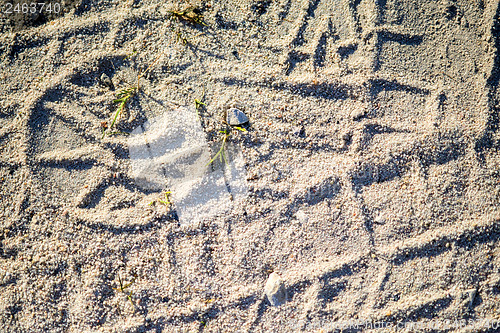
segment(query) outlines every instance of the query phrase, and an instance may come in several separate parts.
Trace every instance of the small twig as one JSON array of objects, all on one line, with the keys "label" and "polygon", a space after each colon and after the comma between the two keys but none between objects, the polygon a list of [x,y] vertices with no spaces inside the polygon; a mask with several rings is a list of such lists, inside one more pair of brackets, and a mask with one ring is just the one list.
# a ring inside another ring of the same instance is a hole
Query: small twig
[{"label": "small twig", "polygon": [[147,72],[149,72],[152,67],[153,66],[157,63],[163,54],[162,52],[148,67],[144,72],[139,73],[137,80],[137,90],[141,89],[140,88],[139,83],[140,78],[144,76]]}]

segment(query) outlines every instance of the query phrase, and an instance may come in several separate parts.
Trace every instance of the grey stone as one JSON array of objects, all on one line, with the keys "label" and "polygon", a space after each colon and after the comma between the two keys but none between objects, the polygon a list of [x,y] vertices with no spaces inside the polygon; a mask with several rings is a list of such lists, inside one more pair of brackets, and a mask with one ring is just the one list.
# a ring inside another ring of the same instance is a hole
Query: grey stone
[{"label": "grey stone", "polygon": [[300,137],[304,137],[305,135],[305,130],[303,126],[298,126],[293,128],[292,133],[295,136]]},{"label": "grey stone", "polygon": [[476,288],[469,290],[468,293],[469,295],[467,301],[468,305],[468,309],[471,310],[473,307],[474,301],[476,297],[478,290],[477,286]]},{"label": "grey stone", "polygon": [[249,120],[249,119],[243,112],[236,108],[232,108],[227,111],[227,115],[226,120],[228,124],[232,126],[236,126],[244,124],[250,121]]},{"label": "grey stone", "polygon": [[267,297],[272,306],[279,306],[286,302],[287,298],[287,292],[284,284],[281,278],[277,273],[273,272],[269,277],[266,283],[264,290]]},{"label": "grey stone", "polygon": [[103,73],[102,74],[100,77],[100,80],[103,85],[108,87],[112,90],[114,90],[114,85],[111,79],[107,74]]}]

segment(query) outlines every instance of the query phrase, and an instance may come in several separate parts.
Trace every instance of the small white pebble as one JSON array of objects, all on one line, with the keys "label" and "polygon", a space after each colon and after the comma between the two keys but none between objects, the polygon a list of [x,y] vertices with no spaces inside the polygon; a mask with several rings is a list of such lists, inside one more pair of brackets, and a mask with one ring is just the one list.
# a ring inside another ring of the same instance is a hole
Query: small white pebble
[{"label": "small white pebble", "polygon": [[382,215],[378,215],[376,218],[375,216],[374,223],[379,224],[384,224],[386,221],[385,217]]},{"label": "small white pebble", "polygon": [[308,219],[307,215],[303,210],[299,210],[295,215],[296,219],[300,222],[303,223],[307,223]]},{"label": "small white pebble", "polygon": [[264,290],[267,297],[272,306],[279,306],[286,302],[287,296],[287,292],[284,284],[281,278],[277,273],[273,272],[269,277],[266,283]]}]

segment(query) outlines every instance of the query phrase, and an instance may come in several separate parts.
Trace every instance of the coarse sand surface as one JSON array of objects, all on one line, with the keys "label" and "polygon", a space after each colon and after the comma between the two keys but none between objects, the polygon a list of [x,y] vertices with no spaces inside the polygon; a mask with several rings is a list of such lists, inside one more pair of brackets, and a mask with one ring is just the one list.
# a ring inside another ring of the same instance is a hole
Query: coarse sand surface
[{"label": "coarse sand surface", "polygon": [[[500,328],[500,125],[500,6],[497,0],[233,0],[228,1],[74,0],[60,2],[61,13],[9,14],[3,5],[0,19],[0,332],[339,332],[343,326],[345,332],[498,332]],[[223,138],[225,112],[236,107],[250,119],[244,131],[233,129],[227,143],[241,150],[248,194],[223,213],[201,216],[191,223],[179,220],[175,199],[165,205],[165,190],[144,190],[132,175],[127,134],[148,120],[185,107],[196,109],[208,144],[220,143]],[[263,291],[271,272],[279,274],[288,298],[281,306],[272,306]],[[136,86],[139,74],[139,87],[111,127],[118,105],[113,102],[120,91]]]}]

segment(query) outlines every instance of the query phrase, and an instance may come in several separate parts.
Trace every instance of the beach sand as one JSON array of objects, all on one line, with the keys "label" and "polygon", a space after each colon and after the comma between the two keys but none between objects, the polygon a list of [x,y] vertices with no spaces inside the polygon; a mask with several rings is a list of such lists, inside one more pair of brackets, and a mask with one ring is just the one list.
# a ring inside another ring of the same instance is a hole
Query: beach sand
[{"label": "beach sand", "polygon": [[[63,14],[42,16],[0,14],[0,331],[8,332],[330,332],[344,325],[345,332],[385,331],[372,325],[377,322],[389,331],[432,332],[464,331],[482,319],[482,331],[497,332],[500,320],[500,176],[499,133],[500,6],[498,1],[474,0],[383,0],[257,0],[189,2],[147,0],[121,1],[80,0],[62,3]],[[222,140],[224,110],[236,106],[250,118],[246,133],[235,130],[228,140],[242,151],[249,194],[229,211],[194,223],[180,223],[173,206],[159,203],[165,193],[139,188],[131,174],[127,134],[103,135],[103,126],[110,126],[118,105],[113,103],[118,92],[134,85],[140,72],[140,88],[110,130],[128,133],[148,120],[183,106],[195,107],[195,98],[207,104],[200,108],[201,125],[211,143]],[[285,285],[288,299],[282,306],[271,306],[263,291],[270,273],[277,272]],[[199,9],[206,26],[171,17],[170,10],[182,11],[191,5]],[[112,79],[114,90],[100,81],[103,72]]]}]

